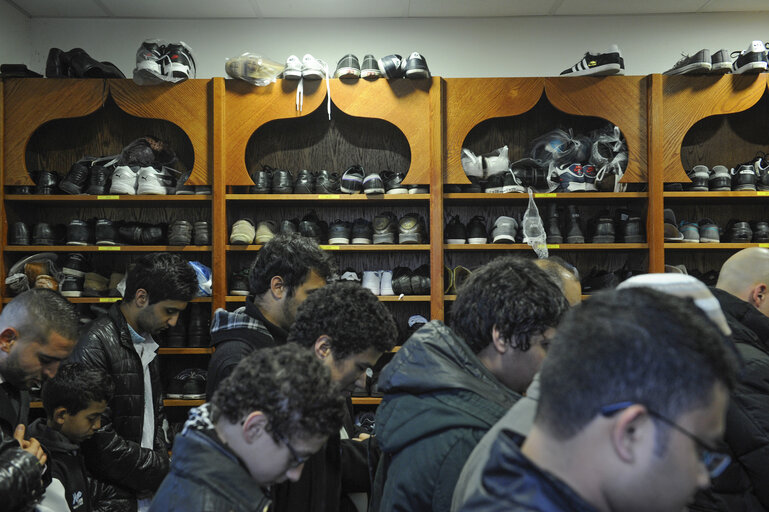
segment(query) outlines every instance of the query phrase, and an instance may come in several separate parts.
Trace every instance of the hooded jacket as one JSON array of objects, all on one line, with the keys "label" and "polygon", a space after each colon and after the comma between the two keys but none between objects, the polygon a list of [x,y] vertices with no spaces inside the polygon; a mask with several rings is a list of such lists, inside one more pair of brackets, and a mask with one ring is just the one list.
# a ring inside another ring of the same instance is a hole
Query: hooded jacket
[{"label": "hooded jacket", "polygon": [[285,330],[268,322],[255,304],[249,299],[244,307],[236,309],[233,313],[220,308],[215,311],[211,326],[211,345],[216,349],[210,360],[207,375],[206,396],[209,401],[221,381],[231,374],[237,364],[244,358],[256,349],[278,346],[286,343],[288,333]]},{"label": "hooded jacket", "polygon": [[712,487],[707,491],[698,493],[695,504],[690,509],[700,511],[759,512],[769,511],[769,319],[750,304],[720,289],[710,288],[719,303],[733,332],[732,337],[743,363],[739,373],[737,385],[731,394],[727,415],[725,441],[729,448],[732,462],[723,473],[712,481]]},{"label": "hooded jacket", "polygon": [[514,432],[503,429],[497,437],[491,448],[489,459],[486,464],[480,481],[473,484],[469,498],[459,510],[464,512],[597,512],[595,508],[586,502],[563,481],[538,467],[521,452],[518,445],[522,438]]},{"label": "hooded jacket", "polygon": [[420,329],[406,342],[380,374],[379,387],[386,394],[376,413],[376,433],[382,453],[372,492],[371,511],[429,511],[444,512],[449,510],[455,485],[466,459],[483,436],[521,396],[505,387],[483,364],[462,339],[440,321],[432,321]]},{"label": "hooded jacket", "polygon": [[150,512],[265,512],[269,509],[270,501],[266,494],[256,483],[236,455],[219,440],[210,417],[210,403],[192,410],[181,434],[176,437],[173,449],[173,459],[170,472],[158,490],[150,507]]}]

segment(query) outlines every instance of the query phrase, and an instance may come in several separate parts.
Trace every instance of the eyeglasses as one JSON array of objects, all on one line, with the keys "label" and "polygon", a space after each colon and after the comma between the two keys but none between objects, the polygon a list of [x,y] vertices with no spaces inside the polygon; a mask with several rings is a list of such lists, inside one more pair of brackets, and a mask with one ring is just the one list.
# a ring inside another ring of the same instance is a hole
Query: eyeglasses
[{"label": "eyeglasses", "polygon": [[295,468],[305,463],[309,458],[309,456],[304,457],[300,457],[297,452],[294,448],[289,442],[287,438],[276,430],[272,432],[289,450],[293,459],[293,460],[290,464],[289,468]]},{"label": "eyeglasses", "polygon": [[[652,416],[691,439],[695,444],[703,464],[708,472],[711,479],[719,476],[731,462],[731,458],[728,454],[718,451],[698,437],[661,414],[647,407],[645,408],[651,417]],[[625,401],[601,407],[600,411],[603,416],[608,417],[634,404],[634,402]]]}]

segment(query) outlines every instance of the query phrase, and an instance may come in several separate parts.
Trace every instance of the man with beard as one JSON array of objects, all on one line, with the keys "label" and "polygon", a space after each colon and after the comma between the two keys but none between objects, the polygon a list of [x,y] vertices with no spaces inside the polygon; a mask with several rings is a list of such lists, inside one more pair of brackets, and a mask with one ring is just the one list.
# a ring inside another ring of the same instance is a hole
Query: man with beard
[{"label": "man with beard", "polygon": [[24,439],[29,407],[29,388],[55,375],[62,360],[68,357],[74,346],[77,330],[77,318],[73,307],[59,293],[44,289],[33,289],[19,295],[5,307],[0,315],[0,494],[3,498],[2,509],[10,511],[25,510],[42,495],[46,456],[36,439]]},{"label": "man with beard", "polygon": [[130,501],[137,500],[139,512],[148,508],[150,495],[158,487],[168,470],[168,441],[162,428],[165,418],[162,403],[161,379],[156,352],[158,346],[153,337],[169,327],[173,327],[197,290],[197,279],[194,269],[180,256],[170,253],[155,253],[141,256],[127,272],[124,300],[115,303],[106,315],[99,317],[85,329],[71,359],[103,370],[110,375],[115,384],[115,393],[109,404],[109,423],[82,445],[86,463],[92,473],[109,482],[127,487],[129,493],[121,499]]}]

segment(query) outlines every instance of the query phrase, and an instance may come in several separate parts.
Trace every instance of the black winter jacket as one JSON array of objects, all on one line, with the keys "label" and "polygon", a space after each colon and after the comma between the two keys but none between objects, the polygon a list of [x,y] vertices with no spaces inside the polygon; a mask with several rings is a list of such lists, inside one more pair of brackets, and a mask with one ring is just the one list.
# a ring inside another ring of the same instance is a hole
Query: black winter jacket
[{"label": "black winter jacket", "polygon": [[519,435],[509,430],[503,429],[492,446],[489,459],[484,468],[480,483],[475,483],[470,496],[459,511],[468,512],[596,512],[595,508],[586,502],[563,481],[538,467],[520,452],[517,442],[522,439]]},{"label": "black winter jacket", "polygon": [[426,511],[447,512],[450,508],[454,488],[465,461],[481,438],[521,396],[501,384],[462,340],[442,322],[432,321],[414,333],[382,371],[379,378],[379,388],[386,394],[376,413],[376,434],[382,453],[372,491],[371,512]]},{"label": "black winter jacket", "polygon": [[162,427],[165,422],[159,364],[157,356],[149,365],[154,410],[155,430],[153,450],[141,448],[141,435],[144,413],[144,379],[141,361],[133,345],[128,327],[118,302],[111,307],[108,314],[98,318],[87,327],[80,337],[71,359],[106,371],[112,378],[115,384],[115,393],[109,404],[108,415],[112,425],[107,424],[82,444],[88,470],[102,479],[127,487],[135,491],[155,491],[168,471],[168,444]]},{"label": "black winter jacket", "polygon": [[701,511],[758,512],[769,511],[769,319],[750,304],[722,290],[711,288],[712,292],[719,302],[733,333],[732,337],[743,363],[735,390],[731,394],[727,417],[725,440],[732,455],[732,462],[722,475],[713,480],[711,490],[697,494],[695,505],[690,509]]},{"label": "black winter jacket", "polygon": [[190,417],[181,434],[176,437],[173,449],[173,459],[170,472],[156,493],[150,508],[150,512],[268,512],[270,501],[266,494],[255,482],[235,454],[231,451],[219,440],[210,417],[210,403],[190,411]]},{"label": "black winter jacket", "polygon": [[[2,509],[11,512],[21,512],[31,510],[43,494],[44,489],[43,480],[43,467],[39,465],[36,457],[22,450],[13,435],[16,425],[21,424],[26,425],[29,406],[29,396],[27,392],[13,389],[9,383],[0,384],[0,496],[2,500]],[[14,394],[13,400],[10,394]]]},{"label": "black winter jacket", "polygon": [[287,332],[281,328],[268,322],[255,304],[249,299],[244,307],[232,312],[220,308],[215,312],[211,327],[211,345],[216,349],[210,360],[207,375],[206,397],[210,401],[220,382],[230,375],[238,363],[256,349],[279,346],[285,344],[287,339]]}]

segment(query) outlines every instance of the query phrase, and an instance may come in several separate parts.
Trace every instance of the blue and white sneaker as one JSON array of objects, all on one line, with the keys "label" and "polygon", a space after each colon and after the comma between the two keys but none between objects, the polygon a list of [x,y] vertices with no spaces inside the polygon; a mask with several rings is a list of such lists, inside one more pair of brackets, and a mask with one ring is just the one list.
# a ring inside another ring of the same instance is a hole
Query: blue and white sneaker
[{"label": "blue and white sneaker", "polygon": [[575,163],[564,167],[556,167],[554,171],[556,175],[555,181],[558,183],[558,187],[555,192],[581,192],[586,191],[586,185],[584,172],[581,164]]}]

